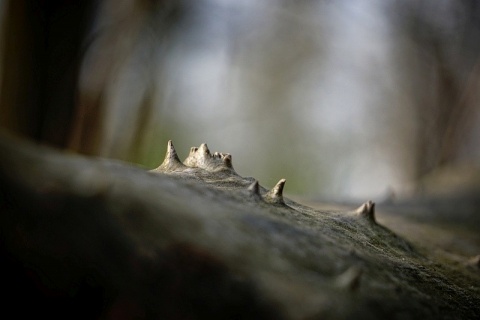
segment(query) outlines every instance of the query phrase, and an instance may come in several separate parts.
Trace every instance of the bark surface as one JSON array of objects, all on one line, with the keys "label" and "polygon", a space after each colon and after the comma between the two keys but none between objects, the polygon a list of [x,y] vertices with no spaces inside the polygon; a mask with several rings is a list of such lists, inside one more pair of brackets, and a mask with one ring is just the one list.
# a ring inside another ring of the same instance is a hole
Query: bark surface
[{"label": "bark surface", "polygon": [[[445,228],[445,234],[401,215],[375,214],[375,203],[368,201],[359,207],[340,211],[314,209],[283,197],[284,179],[268,191],[253,178],[243,178],[234,171],[231,154],[210,152],[206,144],[193,148],[185,161],[181,163],[171,141],[164,162],[156,169],[150,171],[124,163],[69,154],[27,143],[2,134],[0,138],[0,231],[3,291],[7,293],[5,312],[14,310],[17,315],[47,315],[51,318],[162,319],[342,319],[477,318],[480,313],[480,261],[471,252],[479,252],[478,239],[473,232],[457,233],[455,228]],[[459,242],[448,248],[425,242],[437,232]],[[430,234],[422,236],[415,230],[428,230]],[[396,226],[395,232],[383,225]],[[17,310],[18,302],[25,306]]]}]

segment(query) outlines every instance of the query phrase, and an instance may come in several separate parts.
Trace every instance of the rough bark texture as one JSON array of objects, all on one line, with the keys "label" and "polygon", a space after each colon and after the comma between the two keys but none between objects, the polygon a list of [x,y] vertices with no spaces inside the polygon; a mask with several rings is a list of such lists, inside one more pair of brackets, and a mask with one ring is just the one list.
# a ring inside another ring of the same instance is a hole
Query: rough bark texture
[{"label": "rough bark texture", "polygon": [[[157,169],[150,171],[120,162],[76,156],[33,145],[2,135],[0,139],[0,192],[1,197],[0,246],[3,271],[1,288],[6,294],[4,312],[15,311],[17,315],[45,315],[51,318],[164,319],[343,319],[476,318],[480,313],[479,258],[462,261],[462,255],[448,254],[446,250],[433,251],[431,246],[418,246],[415,241],[406,240],[377,222],[374,203],[369,201],[358,208],[343,212],[316,210],[283,197],[284,179],[269,191],[252,178],[243,178],[234,171],[231,154],[211,153],[205,144],[193,149],[182,164],[170,141],[166,159]],[[385,221],[397,221],[399,228],[420,225],[384,215]],[[478,243],[459,238],[478,250]]]}]

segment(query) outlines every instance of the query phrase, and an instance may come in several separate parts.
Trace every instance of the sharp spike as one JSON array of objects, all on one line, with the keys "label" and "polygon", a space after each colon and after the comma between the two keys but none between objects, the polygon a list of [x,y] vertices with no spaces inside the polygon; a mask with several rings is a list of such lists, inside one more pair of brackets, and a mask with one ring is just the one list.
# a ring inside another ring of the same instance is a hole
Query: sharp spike
[{"label": "sharp spike", "polygon": [[206,143],[202,143],[199,148],[199,151],[203,153],[204,154],[210,154],[210,152]]},{"label": "sharp spike", "polygon": [[222,159],[224,163],[228,168],[232,168],[233,167],[232,162],[232,156],[229,154],[224,154],[223,156],[222,154]]},{"label": "sharp spike", "polygon": [[172,171],[176,169],[176,168],[183,167],[183,165],[180,160],[177,154],[173,144],[172,140],[169,140],[167,144],[167,150],[165,158],[163,162],[157,169],[160,171]]},{"label": "sharp spike", "polygon": [[256,180],[246,189],[253,195],[260,196],[259,184],[257,180]]},{"label": "sharp spike", "polygon": [[375,221],[375,203],[369,200],[363,204],[358,208],[355,211],[358,216],[364,217],[369,219],[370,220]]},{"label": "sharp spike", "polygon": [[172,140],[168,140],[167,147],[167,157],[172,158],[178,159],[178,156],[174,147]]},{"label": "sharp spike", "polygon": [[283,195],[283,190],[286,180],[282,179],[265,195],[265,199],[267,202],[280,204],[284,204]]},{"label": "sharp spike", "polygon": [[283,190],[286,180],[287,179],[281,179],[275,186],[272,190],[273,191],[273,195],[277,197],[282,197],[283,195]]}]

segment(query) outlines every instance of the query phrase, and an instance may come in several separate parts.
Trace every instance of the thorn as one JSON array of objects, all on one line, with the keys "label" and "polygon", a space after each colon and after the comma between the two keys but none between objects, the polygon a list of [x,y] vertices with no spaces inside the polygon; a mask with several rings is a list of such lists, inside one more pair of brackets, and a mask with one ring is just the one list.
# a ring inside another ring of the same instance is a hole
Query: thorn
[{"label": "thorn", "polygon": [[358,216],[364,217],[369,219],[370,220],[375,222],[375,203],[369,200],[363,204],[358,208],[355,211]]},{"label": "thorn", "polygon": [[183,165],[180,160],[177,154],[173,144],[172,140],[169,140],[167,144],[167,150],[165,158],[163,162],[157,169],[164,172],[168,171],[172,171],[179,167],[183,167]]},{"label": "thorn", "polygon": [[273,195],[277,197],[282,197],[283,195],[283,190],[286,180],[287,179],[281,179],[275,186],[272,190],[273,191]]},{"label": "thorn", "polygon": [[363,270],[360,267],[354,266],[348,269],[336,278],[335,283],[337,287],[353,291],[357,289],[359,287],[362,274],[363,274]]},{"label": "thorn", "polygon": [[251,194],[256,196],[260,196],[259,184],[257,180],[255,180],[247,189]]},{"label": "thorn", "polygon": [[206,143],[202,143],[198,149],[201,153],[209,155],[207,154],[210,154],[210,152]]},{"label": "thorn", "polygon": [[175,157],[178,158],[176,151],[173,144],[172,140],[168,140],[167,147],[167,155],[170,155]]},{"label": "thorn", "polygon": [[280,204],[284,204],[283,195],[283,189],[286,181],[285,179],[281,179],[265,196],[267,202],[275,203]]},{"label": "thorn", "polygon": [[232,156],[229,154],[225,154],[223,155],[222,153],[222,159],[225,165],[229,168],[233,168],[232,161]]}]

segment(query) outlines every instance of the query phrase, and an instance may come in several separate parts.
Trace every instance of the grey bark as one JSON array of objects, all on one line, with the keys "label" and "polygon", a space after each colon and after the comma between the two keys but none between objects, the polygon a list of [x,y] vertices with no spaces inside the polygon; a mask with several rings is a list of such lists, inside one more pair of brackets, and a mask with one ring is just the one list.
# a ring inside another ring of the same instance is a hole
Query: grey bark
[{"label": "grey bark", "polygon": [[258,319],[445,318],[474,318],[480,314],[480,278],[478,257],[464,262],[434,253],[403,238],[377,222],[374,202],[367,202],[358,208],[341,212],[320,210],[301,205],[283,196],[284,179],[269,191],[252,178],[241,178],[233,169],[231,154],[211,153],[205,144],[193,149],[182,164],[170,141],[166,158],[158,168],[151,171],[116,161],[78,156],[30,144],[2,134],[0,138],[1,246],[3,291],[8,293],[4,310],[11,312],[17,302],[25,307],[15,311],[20,315],[45,315],[51,318],[99,318],[210,319],[215,318]]}]

